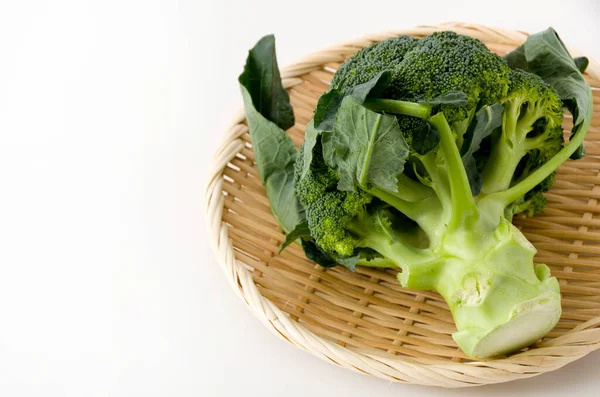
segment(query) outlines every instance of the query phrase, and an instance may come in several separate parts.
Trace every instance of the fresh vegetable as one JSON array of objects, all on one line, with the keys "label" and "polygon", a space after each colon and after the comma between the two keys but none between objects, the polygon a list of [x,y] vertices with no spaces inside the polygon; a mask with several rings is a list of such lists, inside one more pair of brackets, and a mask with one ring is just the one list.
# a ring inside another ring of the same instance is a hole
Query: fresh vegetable
[{"label": "fresh vegetable", "polygon": [[293,171],[297,155],[296,148],[292,140],[283,130],[292,127],[295,121],[293,110],[289,102],[289,95],[283,88],[280,76],[275,53],[275,37],[270,35],[262,38],[249,53],[244,71],[239,77],[239,81],[245,106],[246,117],[253,143],[253,148],[260,177],[271,205],[275,218],[285,232],[289,233],[302,219],[301,214],[302,210],[294,192],[294,184]]},{"label": "fresh vegetable", "polygon": [[[362,50],[345,62],[334,75],[330,90],[319,99],[312,122],[307,126],[305,140],[298,153],[284,130],[291,125],[280,121],[280,111],[289,112],[289,98],[283,95],[276,64],[273,37],[268,35],[251,51],[244,73],[240,78],[257,165],[276,218],[288,236],[282,248],[295,241],[301,243],[308,258],[326,267],[342,264],[353,270],[355,265],[400,268],[398,279],[404,288],[439,291],[449,305],[458,330],[452,337],[470,357],[485,358],[518,350],[540,339],[557,324],[561,311],[559,284],[546,265],[533,265],[536,250],[510,221],[514,214],[523,213],[530,216],[546,207],[545,193],[552,185],[556,169],[569,157],[579,158],[584,154],[583,141],[590,124],[592,112],[591,90],[581,74],[588,62],[583,58],[573,60],[553,29],[533,35],[520,47],[503,59],[492,53],[477,39],[443,31],[419,40],[403,36],[383,41]],[[564,106],[573,114],[574,125],[569,143],[564,144],[562,126]]]}]

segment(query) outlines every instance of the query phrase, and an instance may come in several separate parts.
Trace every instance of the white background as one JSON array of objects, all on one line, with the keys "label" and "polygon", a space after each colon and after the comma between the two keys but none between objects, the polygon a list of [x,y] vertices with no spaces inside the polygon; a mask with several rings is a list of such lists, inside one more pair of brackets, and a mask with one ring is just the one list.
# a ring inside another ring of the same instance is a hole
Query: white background
[{"label": "white background", "polygon": [[308,52],[367,33],[428,23],[458,20],[533,31],[553,25],[567,42],[600,60],[597,1],[499,1],[487,2],[433,1],[283,1],[141,1],[3,1],[0,6],[0,396],[366,396],[418,395],[423,396],[503,396],[513,392],[544,396],[574,395],[593,396],[600,387],[600,352],[556,372],[525,381],[465,391],[452,391],[388,383],[333,366],[296,349],[273,336],[248,311],[228,286],[207,241],[202,213],[202,193],[210,159],[241,100],[236,80],[248,50],[263,34],[276,33],[280,65],[286,65]]}]

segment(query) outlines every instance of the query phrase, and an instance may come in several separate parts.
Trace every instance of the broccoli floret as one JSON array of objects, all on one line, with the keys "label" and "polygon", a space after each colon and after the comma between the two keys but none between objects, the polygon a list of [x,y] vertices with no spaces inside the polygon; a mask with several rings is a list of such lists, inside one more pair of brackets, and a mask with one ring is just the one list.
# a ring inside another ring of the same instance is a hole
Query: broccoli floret
[{"label": "broccoli floret", "polygon": [[[371,46],[352,57],[337,71],[332,82],[332,87],[338,89],[347,89],[367,81],[379,72],[386,70],[392,73],[391,82],[380,98],[399,102],[375,105],[370,108],[384,112],[406,114],[422,117],[442,112],[452,127],[453,135],[459,147],[476,110],[482,106],[497,102],[507,94],[510,70],[502,59],[488,50],[479,40],[449,32],[439,32],[418,41],[404,36],[387,40]],[[412,113],[403,113],[409,109],[393,109],[404,105],[399,101],[421,102],[431,100],[441,95],[457,91],[464,92],[468,99],[466,105],[444,105],[432,106],[422,105],[421,110],[412,105]],[[422,134],[428,130],[423,128],[423,122],[399,114],[398,120],[406,140],[412,142],[412,134]],[[419,149],[428,149],[437,145],[437,141],[426,144],[433,136],[421,136],[414,140],[419,143]],[[382,54],[386,62],[378,62],[376,56]],[[393,46],[399,47],[394,51]]]},{"label": "broccoli floret", "polygon": [[477,106],[495,103],[507,93],[510,69],[498,55],[491,53],[483,43],[476,39],[451,32],[437,32],[423,39],[405,55],[397,67],[397,72],[386,93],[389,98],[415,101],[430,100],[439,95],[452,91],[462,91],[468,95],[469,101],[466,107],[454,107],[442,106],[440,110],[444,113],[449,124],[462,121],[469,117]]},{"label": "broccoli floret", "polygon": [[426,122],[421,118],[403,115],[398,115],[397,118],[400,129],[402,132],[405,140],[409,146],[409,147],[413,148],[413,132],[422,130]]},{"label": "broccoli floret", "polygon": [[304,145],[301,146],[299,159],[295,162],[296,192],[301,203],[304,207],[311,235],[319,246],[325,250],[343,256],[353,256],[358,240],[348,230],[348,224],[361,213],[365,211],[365,206],[373,200],[371,195],[360,190],[348,192],[335,190],[340,177],[324,163],[321,144],[317,144],[313,152],[313,158],[310,169],[303,178],[298,178],[302,171],[302,164]]},{"label": "broccoli floret", "polygon": [[522,213],[523,214],[530,217],[539,212],[543,211],[547,205],[547,198],[543,195],[541,190],[534,191],[532,190],[522,197],[510,205],[506,208],[504,214],[505,218],[511,220],[514,215]]},{"label": "broccoli floret", "polygon": [[[339,191],[337,186],[340,179],[336,172],[323,159],[323,148],[319,139],[313,150],[313,156],[309,170],[302,178],[304,144],[300,148],[300,155],[295,165],[295,185],[298,198],[304,208],[311,236],[317,245],[334,257],[347,257],[359,255],[368,258],[361,263],[369,263],[375,253],[379,260],[384,252],[396,252],[386,258],[397,267],[405,255],[418,256],[418,249],[429,245],[428,237],[423,228],[432,231],[437,223],[436,219],[439,214],[434,208],[440,204],[431,189],[410,178],[403,175],[399,178],[399,192],[393,193],[375,189],[368,191],[357,188],[351,191]],[[419,221],[422,227],[405,214],[408,214]],[[427,207],[429,212],[422,211]],[[402,239],[406,244],[397,241]]]},{"label": "broccoli floret", "polygon": [[[516,69],[511,71],[508,95],[502,101],[505,107],[503,118],[502,129],[492,137],[490,152],[484,167],[482,191],[486,194],[503,191],[520,182],[558,153],[563,146],[563,132],[561,127],[563,116],[561,100],[555,90],[536,75]],[[512,214],[523,212],[530,215],[543,210],[545,201],[538,196],[550,189],[554,180],[553,174],[517,201],[519,205],[513,205]],[[527,204],[529,200],[535,201],[531,205]]]},{"label": "broccoli floret", "polygon": [[435,107],[432,114],[442,110],[451,126],[459,144],[477,107],[494,103],[507,94],[510,69],[498,55],[491,53],[480,40],[450,32],[438,32],[420,40],[416,40],[406,36],[402,36],[386,40],[360,51],[341,66],[332,79],[332,88],[344,89],[366,82],[380,72],[386,70],[392,72],[392,78],[389,86],[382,95],[383,99],[410,101],[427,101],[452,91],[460,91],[467,94],[469,103],[465,106],[455,106],[443,105]]},{"label": "broccoli floret", "polygon": [[401,62],[405,54],[417,44],[420,40],[407,36],[400,36],[388,39],[365,48],[359,51],[346,61],[338,70],[334,76],[331,84],[332,88],[342,91],[360,84],[366,83],[382,71],[393,71],[396,66]]}]

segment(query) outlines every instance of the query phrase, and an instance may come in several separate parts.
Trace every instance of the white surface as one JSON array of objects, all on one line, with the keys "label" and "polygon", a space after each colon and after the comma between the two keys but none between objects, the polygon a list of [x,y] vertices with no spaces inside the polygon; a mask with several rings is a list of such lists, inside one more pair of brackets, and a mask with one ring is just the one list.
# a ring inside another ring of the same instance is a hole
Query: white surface
[{"label": "white surface", "polygon": [[462,2],[447,6],[435,1],[367,3],[312,1],[255,1],[250,2],[142,1],[3,2],[0,6],[0,355],[0,396],[353,396],[432,395],[453,396],[501,396],[516,392],[545,396],[574,395],[591,397],[600,386],[600,352],[554,373],[505,385],[461,391],[452,391],[386,383],[333,366],[296,349],[273,336],[252,315],[230,289],[206,240],[201,201],[207,165],[241,99],[236,81],[248,49],[265,33],[276,33],[281,66],[322,47],[366,33],[427,23],[460,20],[534,31],[553,25],[566,41],[598,59],[599,5],[593,0],[574,2],[544,1],[545,6],[527,5],[525,1]]}]

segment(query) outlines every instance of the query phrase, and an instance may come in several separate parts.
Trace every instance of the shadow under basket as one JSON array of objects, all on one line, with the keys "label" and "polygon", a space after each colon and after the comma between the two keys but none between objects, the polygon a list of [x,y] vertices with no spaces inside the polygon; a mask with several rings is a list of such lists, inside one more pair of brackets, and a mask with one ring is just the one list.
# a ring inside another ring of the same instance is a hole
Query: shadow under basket
[{"label": "shadow under basket", "polygon": [[[403,289],[396,279],[397,271],[358,267],[354,273],[341,266],[325,269],[306,259],[301,249],[293,244],[279,256],[278,251],[285,236],[274,219],[256,168],[248,129],[242,111],[237,117],[215,157],[206,193],[205,208],[210,238],[231,285],[252,311],[268,328],[294,345],[337,365],[388,380],[446,387],[460,387],[496,383],[525,378],[557,369],[584,356],[600,347],[600,123],[600,66],[592,60],[585,75],[593,90],[594,111],[592,125],[586,138],[587,156],[582,160],[566,162],[559,168],[554,186],[546,195],[549,204],[544,212],[531,218],[517,217],[514,222],[538,250],[534,262],[547,264],[561,285],[563,314],[557,326],[544,338],[525,350],[491,360],[471,360],[459,349],[450,335],[456,330],[448,306],[437,293]],[[450,30],[480,39],[493,51],[503,55],[523,43],[528,34],[476,25],[454,23],[381,33],[337,45],[310,55],[282,70],[283,83],[290,95],[297,122],[288,132],[298,146],[303,140],[305,126],[311,118],[318,99],[327,89],[334,72],[346,59],[360,49],[387,38],[403,34],[420,37],[442,30]],[[571,118],[566,114],[564,128],[566,137],[570,134]]]}]

